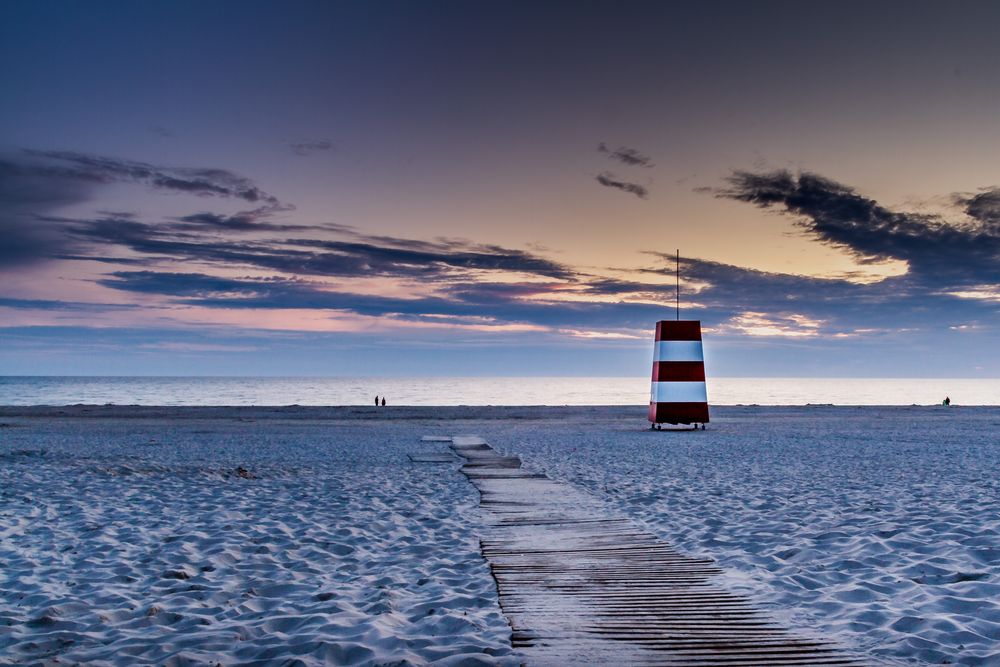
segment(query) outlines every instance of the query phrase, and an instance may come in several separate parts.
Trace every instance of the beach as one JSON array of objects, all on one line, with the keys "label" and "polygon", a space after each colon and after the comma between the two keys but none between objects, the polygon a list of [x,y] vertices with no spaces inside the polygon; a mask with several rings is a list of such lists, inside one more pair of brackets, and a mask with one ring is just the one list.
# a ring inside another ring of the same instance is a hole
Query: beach
[{"label": "beach", "polygon": [[0,663],[48,665],[207,664],[520,664],[488,565],[480,553],[480,497],[453,463],[415,463],[409,456],[448,450],[424,435],[479,434],[500,451],[521,457],[525,467],[581,489],[687,554],[716,560],[728,588],[749,597],[781,623],[822,635],[881,664],[996,664],[1000,651],[1000,407],[719,407],[705,432],[651,432],[642,407],[190,407],[69,406],[0,409]]}]

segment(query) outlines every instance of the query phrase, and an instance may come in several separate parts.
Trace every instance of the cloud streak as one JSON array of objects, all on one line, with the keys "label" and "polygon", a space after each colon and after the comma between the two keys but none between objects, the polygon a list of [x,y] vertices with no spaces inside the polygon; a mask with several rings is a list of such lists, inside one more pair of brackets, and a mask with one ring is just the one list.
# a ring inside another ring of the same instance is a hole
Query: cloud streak
[{"label": "cloud streak", "polygon": [[296,142],[288,142],[287,144],[294,154],[305,157],[321,151],[329,151],[334,148],[334,144],[329,139],[315,139]]},{"label": "cloud streak", "polygon": [[643,154],[636,149],[625,147],[620,147],[614,151],[610,150],[604,142],[601,142],[598,147],[598,152],[607,154],[610,159],[616,160],[628,166],[635,166],[647,168],[651,168],[655,166],[650,157]]},{"label": "cloud streak", "polygon": [[647,199],[649,194],[648,189],[644,186],[636,183],[625,181],[620,179],[614,174],[610,172],[603,172],[596,176],[596,181],[603,186],[618,189],[622,191],[636,196],[641,199]]},{"label": "cloud streak", "polygon": [[167,167],[142,162],[70,151],[26,150],[27,155],[48,160],[57,165],[64,175],[87,181],[101,183],[125,182],[143,184],[156,189],[185,193],[200,196],[213,196],[240,199],[250,203],[278,207],[282,206],[278,199],[260,189],[249,179],[224,169],[210,168]]}]

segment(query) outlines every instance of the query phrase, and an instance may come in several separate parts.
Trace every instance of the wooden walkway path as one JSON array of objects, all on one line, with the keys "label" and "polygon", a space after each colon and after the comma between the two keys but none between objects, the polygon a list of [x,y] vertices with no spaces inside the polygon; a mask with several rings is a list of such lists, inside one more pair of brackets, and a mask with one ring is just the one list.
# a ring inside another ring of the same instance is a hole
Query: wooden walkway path
[{"label": "wooden walkway path", "polygon": [[600,500],[571,486],[522,469],[520,458],[503,456],[477,436],[455,436],[450,447],[466,461],[461,470],[477,488],[490,526],[480,545],[497,582],[500,604],[512,627],[512,642],[531,665],[607,664],[624,665],[675,665],[724,667],[777,665],[861,665],[860,661],[825,641],[781,628],[745,598],[727,592],[711,580],[721,571],[712,560],[686,557],[627,518],[613,514]]}]

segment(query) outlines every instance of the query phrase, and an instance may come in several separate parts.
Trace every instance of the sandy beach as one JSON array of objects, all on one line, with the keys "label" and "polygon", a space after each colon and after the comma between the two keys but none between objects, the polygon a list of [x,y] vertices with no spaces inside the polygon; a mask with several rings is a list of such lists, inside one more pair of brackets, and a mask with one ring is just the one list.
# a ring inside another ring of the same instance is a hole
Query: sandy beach
[{"label": "sandy beach", "polygon": [[0,410],[0,663],[52,665],[205,664],[519,664],[488,566],[480,554],[478,494],[452,463],[414,463],[408,455],[446,451],[440,443],[420,441],[423,435],[480,434],[499,450],[520,456],[526,466],[582,489],[688,554],[715,558],[730,589],[747,595],[785,624],[813,631],[870,657],[872,664],[996,664],[1000,659],[1000,408],[717,407],[707,432],[650,433],[641,408],[303,408],[145,408],[122,406],[73,406]]}]

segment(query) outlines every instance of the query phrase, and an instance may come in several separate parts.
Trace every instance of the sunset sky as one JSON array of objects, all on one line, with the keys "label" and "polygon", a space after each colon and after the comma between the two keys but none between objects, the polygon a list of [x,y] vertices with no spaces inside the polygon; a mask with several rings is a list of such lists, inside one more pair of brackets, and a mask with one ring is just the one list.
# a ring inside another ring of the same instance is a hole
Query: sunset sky
[{"label": "sunset sky", "polygon": [[988,3],[615,2],[7,2],[0,11],[0,374],[333,375],[648,375],[655,321],[674,317],[674,250],[682,251],[682,317],[703,320],[710,376],[1000,377],[1000,4]]}]

